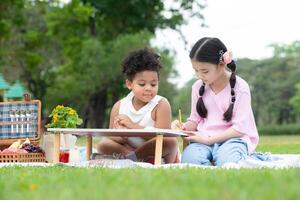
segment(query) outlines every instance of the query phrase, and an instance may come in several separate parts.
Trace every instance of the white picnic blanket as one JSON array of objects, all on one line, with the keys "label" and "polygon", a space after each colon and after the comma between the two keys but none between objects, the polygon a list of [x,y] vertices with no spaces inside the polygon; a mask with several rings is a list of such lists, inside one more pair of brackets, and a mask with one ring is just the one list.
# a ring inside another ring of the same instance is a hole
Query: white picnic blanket
[{"label": "white picnic blanket", "polygon": [[199,165],[178,163],[179,164],[173,164],[153,165],[149,163],[138,162],[134,162],[130,160],[126,159],[122,160],[116,160],[108,159],[85,161],[73,163],[61,163],[57,164],[47,163],[0,163],[0,167],[8,167],[19,166],[23,167],[32,166],[44,167],[59,166],[77,167],[90,168],[100,167],[101,168],[110,168],[114,169],[127,168],[143,168],[158,169],[165,168],[163,169],[178,168],[207,168],[216,169],[220,168],[229,169],[256,168],[254,169],[261,168],[271,168],[275,169],[292,168],[300,168],[300,154],[274,154],[269,156],[269,161],[263,161],[251,158],[243,160],[238,163],[228,163],[221,167],[211,166],[203,166]]}]

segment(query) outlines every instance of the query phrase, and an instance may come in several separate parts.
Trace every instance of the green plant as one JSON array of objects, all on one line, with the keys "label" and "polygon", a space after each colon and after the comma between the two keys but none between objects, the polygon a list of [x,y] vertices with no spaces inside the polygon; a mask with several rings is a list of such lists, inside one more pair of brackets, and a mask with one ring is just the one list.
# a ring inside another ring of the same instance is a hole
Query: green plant
[{"label": "green plant", "polygon": [[49,117],[52,117],[51,123],[46,125],[47,128],[75,128],[82,123],[82,119],[80,118],[75,110],[69,107],[64,107],[63,105],[59,105],[55,107]]},{"label": "green plant", "polygon": [[300,124],[283,124],[281,125],[268,125],[260,126],[258,127],[258,131],[260,135],[299,135],[300,133]]}]

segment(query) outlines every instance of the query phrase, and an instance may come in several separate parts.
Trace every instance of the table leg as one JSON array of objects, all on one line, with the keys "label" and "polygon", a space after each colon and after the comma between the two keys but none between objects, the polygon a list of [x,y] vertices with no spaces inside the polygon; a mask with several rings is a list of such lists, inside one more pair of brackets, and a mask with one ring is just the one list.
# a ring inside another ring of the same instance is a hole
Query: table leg
[{"label": "table leg", "polygon": [[160,165],[161,163],[162,152],[163,142],[163,135],[157,135],[156,138],[155,154],[155,163],[153,164],[157,165]]},{"label": "table leg", "polygon": [[60,133],[55,133],[54,136],[54,157],[53,161],[54,163],[58,163],[59,162],[60,150]]},{"label": "table leg", "polygon": [[185,148],[189,145],[189,142],[184,138],[186,137],[182,137],[183,144],[182,151],[183,152]]},{"label": "table leg", "polygon": [[92,136],[89,135],[85,138],[87,139],[86,144],[86,159],[89,160],[90,160],[92,152]]}]

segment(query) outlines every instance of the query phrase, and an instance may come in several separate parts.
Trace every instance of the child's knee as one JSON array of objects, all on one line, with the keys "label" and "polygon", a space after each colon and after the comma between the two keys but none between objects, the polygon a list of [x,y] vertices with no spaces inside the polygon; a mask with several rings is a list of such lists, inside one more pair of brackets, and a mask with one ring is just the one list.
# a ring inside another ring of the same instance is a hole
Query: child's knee
[{"label": "child's knee", "polygon": [[237,151],[233,151],[226,153],[228,154],[220,154],[216,156],[215,161],[215,165],[217,166],[221,166],[227,163],[233,162],[231,163],[237,163],[241,160],[245,159],[247,155],[243,150],[235,150]]},{"label": "child's knee", "polygon": [[184,152],[182,155],[181,159],[181,163],[185,163],[201,165],[211,165],[211,164],[210,160],[206,157],[202,155],[196,154],[189,152]]},{"label": "child's knee", "polygon": [[202,165],[211,165],[211,163],[209,159],[210,156],[209,153],[204,146],[197,143],[193,143],[189,145],[188,145],[186,149],[184,151],[182,155],[181,160],[182,163],[186,163]]},{"label": "child's knee", "polygon": [[243,159],[244,159],[248,156],[248,152],[246,143],[242,141],[233,141],[224,144],[220,147],[214,156],[214,158],[216,166],[221,166],[227,163],[231,162],[236,163]]},{"label": "child's knee", "polygon": [[108,147],[109,148],[110,148],[112,141],[109,139],[105,139],[101,141],[96,145],[98,146],[96,146],[98,153],[105,153]]},{"label": "child's knee", "polygon": [[163,148],[170,148],[174,149],[173,148],[177,149],[178,147],[178,143],[176,138],[175,137],[173,138],[169,137],[171,138],[164,138],[163,143]]}]

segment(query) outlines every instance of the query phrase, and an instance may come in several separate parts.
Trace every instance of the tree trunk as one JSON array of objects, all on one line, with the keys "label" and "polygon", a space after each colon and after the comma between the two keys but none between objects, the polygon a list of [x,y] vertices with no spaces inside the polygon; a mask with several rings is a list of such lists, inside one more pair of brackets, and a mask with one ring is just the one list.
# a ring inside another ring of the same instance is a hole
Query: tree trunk
[{"label": "tree trunk", "polygon": [[83,113],[83,128],[87,128],[89,124],[92,128],[102,128],[107,126],[105,125],[104,124],[106,115],[107,101],[107,90],[105,89],[101,89],[103,90],[98,91],[90,96],[87,104],[84,108]]}]

